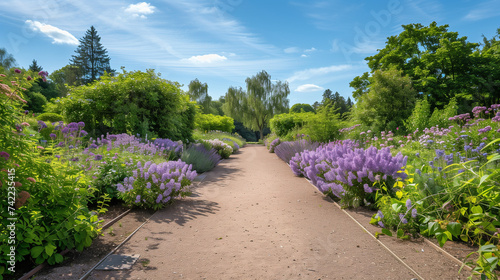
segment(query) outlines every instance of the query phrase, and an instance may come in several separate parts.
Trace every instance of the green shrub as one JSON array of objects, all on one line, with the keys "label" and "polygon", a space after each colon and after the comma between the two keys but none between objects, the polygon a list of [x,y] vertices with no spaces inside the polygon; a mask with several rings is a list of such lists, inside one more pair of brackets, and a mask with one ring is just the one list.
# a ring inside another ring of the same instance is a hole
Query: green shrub
[{"label": "green shrub", "polygon": [[289,112],[292,113],[310,112],[315,112],[314,108],[311,105],[303,103],[299,103],[295,104],[291,107]]},{"label": "green shrub", "polygon": [[208,142],[211,146],[212,148],[216,150],[221,157],[225,159],[229,158],[229,157],[233,152],[233,148],[229,145],[218,139],[213,139],[211,140],[203,140],[204,142]]},{"label": "green shrub", "polygon": [[2,274],[9,273],[10,264],[6,263],[12,259],[6,254],[11,252],[11,246],[15,246],[15,263],[19,263],[26,259],[38,265],[46,261],[50,264],[62,262],[63,258],[58,252],[67,249],[75,248],[80,251],[91,245],[93,239],[100,233],[98,217],[87,208],[89,194],[87,190],[87,183],[78,170],[73,169],[58,162],[49,163],[40,157],[40,150],[37,139],[16,131],[16,125],[21,117],[21,103],[12,100],[7,101],[8,97],[0,93],[0,154],[0,169],[9,171],[0,173],[1,190],[0,195],[0,214],[1,218],[0,235],[0,240],[8,240],[12,232],[7,226],[12,222],[7,218],[16,218],[15,225],[15,244],[0,243],[0,251],[4,252],[0,257],[0,279]]},{"label": "green shrub", "polygon": [[25,94],[26,102],[27,100],[27,105],[25,105],[25,108],[30,111],[37,113],[39,113],[43,112],[44,108],[48,101],[44,95],[38,92],[26,92]]},{"label": "green shrub", "polygon": [[53,112],[61,112],[67,122],[84,122],[86,131],[92,136],[99,136],[108,132],[115,134],[126,133],[134,135],[139,134],[144,138],[146,134],[173,140],[191,141],[194,127],[194,119],[196,111],[194,103],[189,101],[189,97],[182,91],[179,83],[161,79],[152,69],[146,72],[136,71],[123,73],[113,77],[109,75],[102,76],[100,80],[89,85],[75,88],[69,93],[67,97],[56,100],[56,105],[46,107]]},{"label": "green shrub", "polygon": [[195,119],[195,127],[203,131],[221,131],[230,133],[235,127],[234,123],[234,119],[227,116],[221,116],[210,114],[196,114]]},{"label": "green shrub", "polygon": [[271,131],[275,133],[279,137],[284,137],[291,132],[294,128],[301,128],[304,124],[306,122],[312,118],[314,118],[315,114],[311,112],[306,113],[288,113],[276,115],[270,120],[270,125]]},{"label": "green shrub", "polygon": [[58,114],[52,113],[42,113],[44,114],[40,114],[37,118],[37,120],[48,122],[52,123],[60,121],[63,121],[63,116]]}]

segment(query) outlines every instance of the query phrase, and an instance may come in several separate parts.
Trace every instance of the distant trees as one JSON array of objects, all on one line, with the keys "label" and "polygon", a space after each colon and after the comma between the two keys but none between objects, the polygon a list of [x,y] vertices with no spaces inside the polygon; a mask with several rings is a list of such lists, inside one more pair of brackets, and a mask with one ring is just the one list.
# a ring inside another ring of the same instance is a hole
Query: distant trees
[{"label": "distant trees", "polygon": [[311,105],[303,103],[296,103],[298,104],[294,104],[290,109],[290,113],[299,113],[303,111],[304,112],[315,112],[315,110]]},{"label": "distant trees", "polygon": [[43,69],[44,68],[39,65],[38,64],[37,60],[33,59],[32,63],[29,67],[29,70],[34,71],[32,72],[38,73],[43,70]]},{"label": "distant trees", "polygon": [[279,81],[273,84],[271,81],[271,76],[264,70],[251,77],[246,79],[247,92],[240,88],[230,87],[226,94],[223,109],[226,114],[238,121],[240,121],[247,127],[254,130],[258,130],[262,140],[264,128],[268,126],[269,120],[276,114],[288,112],[289,108],[289,103],[288,96],[290,92],[288,83]]},{"label": "distant trees", "polygon": [[78,67],[79,71],[79,79],[82,84],[87,84],[96,80],[106,72],[111,73],[113,72],[110,66],[110,59],[105,48],[104,48],[100,42],[101,39],[96,30],[92,25],[87,31],[84,37],[79,40],[80,44],[75,51],[76,55],[73,55],[70,61],[72,65]]},{"label": "distant trees", "polygon": [[188,87],[189,88],[188,93],[189,96],[192,101],[196,101],[196,102],[203,107],[201,109],[204,114],[211,114],[217,113],[216,109],[212,109],[212,100],[211,96],[208,95],[208,87],[207,83],[202,83],[196,78],[196,79],[191,81]]},{"label": "distant trees", "polygon": [[13,56],[7,52],[5,48],[0,48],[0,68],[3,68],[5,72],[16,64],[16,62]]}]

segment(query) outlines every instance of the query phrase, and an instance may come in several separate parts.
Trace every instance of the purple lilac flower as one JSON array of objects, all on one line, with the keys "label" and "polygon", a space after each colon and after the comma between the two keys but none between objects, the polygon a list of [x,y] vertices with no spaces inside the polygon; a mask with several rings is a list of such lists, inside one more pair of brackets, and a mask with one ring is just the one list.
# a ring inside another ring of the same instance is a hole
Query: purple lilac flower
[{"label": "purple lilac flower", "polygon": [[88,134],[85,130],[81,130],[80,132],[80,136],[84,137],[88,135]]},{"label": "purple lilac flower", "polygon": [[399,216],[400,219],[403,224],[407,224],[408,222],[406,218],[405,219],[404,214],[400,213]]},{"label": "purple lilac flower", "polygon": [[141,195],[137,195],[135,202],[136,203],[140,203],[141,199]]},{"label": "purple lilac flower", "polygon": [[103,156],[101,155],[96,155],[94,159],[97,161],[101,161],[103,158]]},{"label": "purple lilac flower", "polygon": [[411,199],[407,199],[406,204],[407,209],[409,210],[412,206]]},{"label": "purple lilac flower", "polygon": [[64,127],[61,131],[64,135],[65,134],[69,133],[70,129],[68,127]]},{"label": "purple lilac flower", "polygon": [[15,69],[14,72],[18,74],[22,73],[21,72],[21,70],[19,69]]},{"label": "purple lilac flower", "polygon": [[411,216],[412,218],[416,218],[417,216],[417,209],[415,208],[413,208],[411,212]]},{"label": "purple lilac flower", "polygon": [[54,139],[58,136],[56,134],[52,133],[50,134],[50,138]]},{"label": "purple lilac flower", "polygon": [[379,210],[377,212],[377,216],[381,219],[385,218],[384,217],[383,213]]},{"label": "purple lilac flower", "polygon": [[82,127],[81,128],[85,127],[85,123],[83,122],[78,122],[78,127]]},{"label": "purple lilac flower", "polygon": [[378,224],[380,227],[385,228],[385,226],[382,221],[379,221]]}]

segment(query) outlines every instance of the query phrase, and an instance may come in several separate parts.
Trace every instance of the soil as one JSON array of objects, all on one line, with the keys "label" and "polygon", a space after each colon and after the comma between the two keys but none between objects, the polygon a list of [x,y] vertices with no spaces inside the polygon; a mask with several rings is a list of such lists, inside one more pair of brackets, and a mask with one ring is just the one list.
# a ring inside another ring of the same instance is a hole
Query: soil
[{"label": "soil", "polygon": [[[328,198],[324,196],[302,178],[295,177],[287,165],[260,145],[248,145],[238,153],[225,160],[212,171],[205,173],[203,182],[194,188],[192,196],[179,201],[168,207],[153,214],[150,220],[127,242],[115,253],[120,254],[140,254],[140,258],[131,270],[103,271],[94,271],[88,279],[409,279],[419,279],[417,275],[409,269],[351,219]],[[81,253],[68,254],[67,260],[61,265],[47,269],[37,275],[35,279],[78,279],[139,225],[152,214],[145,211],[136,211],[126,216],[96,240],[90,248]],[[424,279],[467,279],[468,271],[458,272],[461,266],[420,240],[409,242],[383,236],[379,240]],[[373,212],[365,209],[346,210],[370,232],[381,231],[368,223]]]}]

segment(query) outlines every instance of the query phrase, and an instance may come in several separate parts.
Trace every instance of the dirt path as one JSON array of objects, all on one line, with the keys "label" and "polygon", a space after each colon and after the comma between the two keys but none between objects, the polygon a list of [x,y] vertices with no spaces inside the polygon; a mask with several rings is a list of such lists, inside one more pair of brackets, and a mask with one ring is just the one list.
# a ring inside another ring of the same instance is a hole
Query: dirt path
[{"label": "dirt path", "polygon": [[[269,154],[263,146],[249,145],[208,173],[192,197],[183,200],[155,214],[150,221],[116,253],[131,254],[140,254],[140,259],[131,270],[117,271],[95,271],[89,279],[409,279],[417,278],[414,274],[399,262],[332,203],[325,199],[323,195],[315,190],[302,178],[295,177],[287,165],[273,154]],[[445,277],[440,270],[439,279],[459,279],[455,271]]]}]

